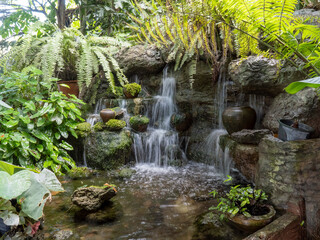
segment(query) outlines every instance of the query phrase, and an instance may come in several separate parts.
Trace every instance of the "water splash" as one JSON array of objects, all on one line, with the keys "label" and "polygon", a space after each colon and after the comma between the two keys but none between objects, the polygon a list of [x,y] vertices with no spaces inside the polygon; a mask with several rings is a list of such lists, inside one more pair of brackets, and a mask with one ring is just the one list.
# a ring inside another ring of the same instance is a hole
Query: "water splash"
[{"label": "water splash", "polygon": [[134,133],[134,150],[135,158],[137,163],[144,163],[153,164],[157,166],[168,166],[174,164],[180,165],[181,161],[185,161],[186,157],[184,153],[180,148],[179,143],[179,138],[178,133],[170,126],[170,119],[172,115],[177,112],[177,107],[175,101],[176,86],[175,77],[169,76],[168,67],[165,67],[163,73],[162,84],[159,95],[154,97],[156,101],[152,108],[148,113],[150,121],[148,132],[144,133]]}]

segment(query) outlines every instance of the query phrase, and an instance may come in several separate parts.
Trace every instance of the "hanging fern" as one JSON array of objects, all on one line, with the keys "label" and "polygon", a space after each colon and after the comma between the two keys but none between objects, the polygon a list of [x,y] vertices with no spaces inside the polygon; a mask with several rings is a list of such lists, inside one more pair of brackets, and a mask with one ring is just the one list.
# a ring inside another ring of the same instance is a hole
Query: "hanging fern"
[{"label": "hanging fern", "polygon": [[9,70],[20,70],[30,65],[34,65],[43,71],[45,80],[51,77],[57,77],[62,80],[71,80],[78,79],[78,83],[81,91],[83,86],[89,87],[92,81],[94,75],[96,75],[101,67],[114,92],[115,82],[113,72],[115,73],[119,82],[122,86],[128,83],[127,79],[116,61],[112,56],[120,46],[129,46],[129,44],[114,38],[104,37],[84,36],[79,30],[72,28],[67,28],[62,31],[56,27],[52,34],[45,34],[38,37],[37,32],[39,28],[31,28],[31,31],[21,38],[8,54],[1,64],[6,66],[9,60],[12,63]]}]

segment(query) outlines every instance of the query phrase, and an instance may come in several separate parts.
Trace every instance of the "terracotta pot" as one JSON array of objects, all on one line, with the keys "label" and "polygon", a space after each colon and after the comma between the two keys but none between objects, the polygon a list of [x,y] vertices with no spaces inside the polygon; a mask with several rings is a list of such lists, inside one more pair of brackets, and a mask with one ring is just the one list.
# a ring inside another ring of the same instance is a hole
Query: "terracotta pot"
[{"label": "terracotta pot", "polygon": [[[57,82],[58,88],[58,90],[65,94],[68,97],[70,97],[69,94],[73,94],[77,97],[79,97],[79,90],[78,81],[76,80],[70,80],[68,81],[59,81]],[[69,86],[70,88],[62,86],[59,84],[64,84]]]},{"label": "terracotta pot", "polygon": [[239,107],[232,107],[228,108],[223,112],[222,117],[223,122],[224,126],[229,134],[231,134],[234,132],[240,131],[243,129],[253,129],[255,125],[256,119],[256,114],[255,110],[248,106],[243,106]]},{"label": "terracotta pot", "polygon": [[270,211],[266,214],[259,216],[253,216],[248,218],[241,214],[237,214],[236,216],[232,217],[228,216],[228,218],[231,224],[240,230],[250,233],[252,233],[262,228],[268,224],[272,221],[276,213],[275,209],[270,205],[265,205],[269,210]]},{"label": "terracotta pot", "polygon": [[100,111],[100,116],[104,123],[108,122],[110,119],[114,119],[116,114],[115,111],[114,111],[110,109],[104,109]]},{"label": "terracotta pot", "polygon": [[139,95],[139,92],[138,92],[134,95],[133,95],[128,91],[127,90],[124,86],[123,91],[123,92],[126,98],[130,99],[135,98]]}]

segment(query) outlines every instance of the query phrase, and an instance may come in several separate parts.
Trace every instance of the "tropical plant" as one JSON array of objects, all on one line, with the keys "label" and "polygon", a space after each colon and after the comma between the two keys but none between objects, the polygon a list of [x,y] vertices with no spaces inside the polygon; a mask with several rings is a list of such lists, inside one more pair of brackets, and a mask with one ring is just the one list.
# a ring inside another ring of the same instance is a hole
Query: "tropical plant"
[{"label": "tropical plant", "polygon": [[83,121],[80,110],[78,108],[83,102],[74,96],[72,98],[68,98],[60,92],[54,90],[57,79],[53,79],[41,80],[42,71],[32,68],[27,68],[22,73],[14,72],[0,78],[0,100],[4,100],[8,106],[0,105],[0,159],[15,164],[30,168],[50,168],[56,173],[63,171],[68,171],[70,167],[76,166],[67,151],[74,149],[65,140],[71,133],[74,137],[78,137],[74,129],[79,121]]},{"label": "tropical plant", "polygon": [[[290,63],[307,76],[320,76],[320,48],[319,44],[320,36],[320,27],[309,24],[310,18],[300,18],[292,16],[298,1],[294,0],[259,0],[255,1],[245,0],[184,0],[179,2],[158,0],[157,2],[148,3],[152,10],[147,11],[142,8],[140,3],[136,5],[142,13],[140,19],[134,18],[141,27],[133,27],[137,32],[141,41],[156,43],[162,46],[171,47],[171,55],[176,57],[176,65],[181,66],[191,56],[203,53],[210,57],[215,74],[219,71],[219,66],[227,61],[228,54],[235,53],[242,58],[251,54],[260,54],[268,57],[284,59]],[[297,64],[301,60],[302,65]],[[148,4],[144,0],[143,4]]]},{"label": "tropical plant", "polygon": [[[264,203],[267,199],[267,195],[260,189],[255,189],[250,186],[244,187],[240,187],[240,185],[236,185],[231,187],[229,192],[226,195],[226,197],[220,197],[218,205],[209,209],[212,210],[217,210],[222,213],[219,217],[224,218],[226,214],[232,217],[238,214],[242,214],[247,217],[251,217],[252,215],[256,215],[260,212],[263,207]],[[218,192],[212,191],[210,194],[216,197]],[[231,176],[227,176],[229,177],[226,181],[232,180]]]},{"label": "tropical plant", "polygon": [[[119,47],[126,44],[109,37],[99,37],[89,35],[85,36],[78,30],[74,28],[67,28],[63,30],[56,28],[52,34],[44,32],[43,29],[46,25],[42,24],[38,24],[31,28],[29,32],[21,38],[8,54],[3,62],[6,71],[12,70],[19,71],[24,68],[33,65],[42,70],[44,79],[55,77],[64,80],[78,80],[80,88],[84,86],[89,87],[92,81],[94,74],[98,73],[101,67],[114,93],[115,79],[113,72],[115,72],[120,85],[126,84],[127,80],[117,62],[111,55],[117,51]],[[39,32],[43,33],[39,38]]]},{"label": "tropical plant", "polygon": [[36,222],[43,216],[43,208],[47,201],[51,199],[51,191],[58,192],[64,191],[59,181],[56,177],[54,173],[47,169],[44,169],[40,172],[35,172],[24,168],[18,167],[2,161],[0,161],[0,216],[5,224],[13,228],[22,225],[26,230],[28,236],[32,237],[35,232],[31,228],[36,225],[39,226],[40,222]]}]

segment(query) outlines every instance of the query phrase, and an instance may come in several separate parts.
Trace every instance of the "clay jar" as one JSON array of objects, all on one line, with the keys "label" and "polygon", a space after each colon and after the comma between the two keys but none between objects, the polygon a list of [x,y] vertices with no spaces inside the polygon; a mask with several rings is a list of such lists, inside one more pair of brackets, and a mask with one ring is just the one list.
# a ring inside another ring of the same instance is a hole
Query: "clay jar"
[{"label": "clay jar", "polygon": [[255,110],[248,106],[241,106],[239,107],[230,107],[226,109],[225,110],[222,115],[223,124],[229,134],[240,131],[243,129],[253,129],[255,125],[256,119],[256,114]]},{"label": "clay jar", "polygon": [[[67,81],[59,81],[57,82],[58,88],[59,92],[60,91],[68,97],[70,98],[70,95],[73,94],[77,97],[79,97],[79,90],[78,81],[76,80],[69,80]],[[61,86],[61,84],[70,86],[69,87]]]},{"label": "clay jar", "polygon": [[231,224],[240,230],[250,233],[252,233],[260,229],[270,223],[273,219],[276,213],[275,209],[270,205],[265,205],[266,208],[268,208],[269,212],[263,215],[257,216],[246,217],[242,214],[238,214],[233,217],[228,216],[228,218]]},{"label": "clay jar", "polygon": [[116,114],[116,112],[110,109],[104,109],[100,111],[100,116],[103,122],[105,123],[109,121],[110,119],[114,119]]}]

